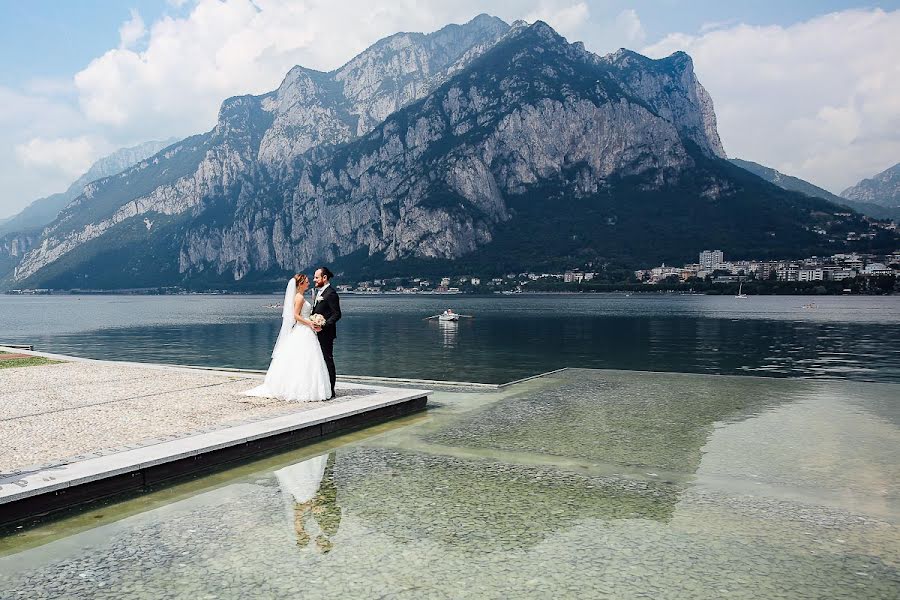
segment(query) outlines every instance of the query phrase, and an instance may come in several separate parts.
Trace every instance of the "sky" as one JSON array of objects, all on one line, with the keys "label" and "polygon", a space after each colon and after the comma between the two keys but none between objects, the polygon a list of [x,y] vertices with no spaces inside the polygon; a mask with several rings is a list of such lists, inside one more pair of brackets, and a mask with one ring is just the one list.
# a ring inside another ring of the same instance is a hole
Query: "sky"
[{"label": "sky", "polygon": [[221,100],[234,95],[274,90],[294,64],[328,71],[338,67],[376,41],[398,31],[433,31],[449,23],[462,23],[483,12],[511,22],[517,19],[546,21],[570,41],[583,41],[588,50],[602,55],[624,46],[658,59],[680,49],[692,55],[698,77],[713,98],[723,143],[729,156],[755,161],[837,192],[900,161],[900,1],[864,3],[829,0],[754,1],[670,0],[621,1],[617,0],[453,0],[81,0],[77,2],[0,0],[0,220],[18,212],[34,199],[64,190],[99,158],[121,148],[147,141],[192,135],[212,129]]}]

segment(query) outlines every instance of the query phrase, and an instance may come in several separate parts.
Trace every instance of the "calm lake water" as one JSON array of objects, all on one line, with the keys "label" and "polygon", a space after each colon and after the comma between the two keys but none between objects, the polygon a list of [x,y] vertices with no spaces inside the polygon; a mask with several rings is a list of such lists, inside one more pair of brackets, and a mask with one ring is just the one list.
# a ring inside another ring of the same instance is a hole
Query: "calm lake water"
[{"label": "calm lake water", "polygon": [[[481,297],[446,296],[410,297],[345,295],[335,354],[339,373],[498,383],[567,366],[632,370],[852,379],[900,383],[900,297],[752,297],[746,300],[709,296],[603,294],[599,295],[536,295]],[[0,296],[0,342],[33,344],[39,350],[96,358],[259,369],[267,367],[281,312],[265,306],[281,301],[275,296]],[[455,324],[424,320],[448,307],[474,317]]]},{"label": "calm lake water", "polygon": [[434,393],[427,412],[87,511],[0,539],[0,598],[182,599],[309,598],[507,599],[512,598],[804,599],[895,600],[900,592],[900,437],[897,384],[575,369],[514,385],[497,392]]},{"label": "calm lake water", "polygon": [[[489,297],[344,297],[336,357],[342,373],[498,382],[566,366],[579,367],[491,391],[437,391],[425,412],[75,513],[0,536],[0,598],[498,598],[773,598],[896,599],[900,588],[900,298],[639,296],[548,296]],[[279,324],[275,296],[61,297],[0,297],[0,340],[73,355],[155,362],[264,368]],[[474,317],[449,326],[423,319],[448,307]]]}]

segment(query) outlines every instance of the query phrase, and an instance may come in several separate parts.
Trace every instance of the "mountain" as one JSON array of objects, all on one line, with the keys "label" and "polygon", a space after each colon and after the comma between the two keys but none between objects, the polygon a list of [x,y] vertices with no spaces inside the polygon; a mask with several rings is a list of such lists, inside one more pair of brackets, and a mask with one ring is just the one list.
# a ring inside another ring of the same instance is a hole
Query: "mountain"
[{"label": "mountain", "polygon": [[177,140],[171,139],[166,141],[151,141],[132,147],[124,148],[98,160],[82,175],[63,192],[35,200],[19,213],[5,220],[0,220],[0,236],[15,232],[32,232],[40,229],[54,220],[61,210],[72,200],[81,194],[86,184],[116,174],[155,154]]},{"label": "mountain", "polygon": [[784,174],[772,168],[750,161],[732,158],[730,162],[784,189],[799,192],[811,197],[819,197],[838,204],[844,204],[847,200],[802,179]]},{"label": "mountain", "polygon": [[749,161],[733,158],[730,162],[782,188],[802,193],[808,196],[822,198],[839,205],[845,206],[865,215],[880,219],[891,219],[896,220],[900,219],[900,207],[892,208],[869,202],[849,199],[832,193],[802,179],[784,174],[774,169]]},{"label": "mountain", "polygon": [[682,52],[656,61],[624,49],[602,58],[568,42],[543,22],[506,24],[485,14],[464,25],[452,25],[431,34],[398,34],[382,40],[330,74],[295,67],[273,93],[226,99],[214,130],[182,141],[120,174],[88,185],[45,231],[39,245],[29,252],[16,270],[16,286],[51,287],[254,286],[325,261],[349,275],[469,269],[491,272],[599,262],[626,265],[688,259],[703,247],[722,247],[735,256],[772,256],[833,250],[841,230],[866,227],[858,215],[842,216],[834,203],[781,189],[727,162],[717,131],[712,101],[695,76],[691,58]]},{"label": "mountain", "polygon": [[900,162],[871,178],[863,180],[842,192],[841,196],[854,202],[878,206],[890,211],[895,219],[900,218]]}]

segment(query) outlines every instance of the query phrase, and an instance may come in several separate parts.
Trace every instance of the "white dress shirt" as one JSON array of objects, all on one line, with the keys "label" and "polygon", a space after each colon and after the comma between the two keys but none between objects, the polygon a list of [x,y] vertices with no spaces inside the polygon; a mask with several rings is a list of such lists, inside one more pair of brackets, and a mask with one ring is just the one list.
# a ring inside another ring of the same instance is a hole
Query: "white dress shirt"
[{"label": "white dress shirt", "polygon": [[329,288],[330,287],[330,283],[326,283],[325,285],[320,288],[318,290],[314,300],[313,306],[314,306],[322,299],[322,295],[325,289]]}]

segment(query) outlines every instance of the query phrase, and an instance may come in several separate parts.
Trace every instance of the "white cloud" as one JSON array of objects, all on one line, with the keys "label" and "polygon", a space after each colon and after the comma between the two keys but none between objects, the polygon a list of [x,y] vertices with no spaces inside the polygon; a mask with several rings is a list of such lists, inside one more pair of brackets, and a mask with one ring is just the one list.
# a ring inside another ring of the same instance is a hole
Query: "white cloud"
[{"label": "white cloud", "polygon": [[123,47],[110,50],[94,60],[75,76],[81,106],[87,118],[135,138],[159,137],[160,128],[168,135],[186,135],[210,129],[214,124],[219,105],[227,96],[250,93],[262,93],[275,88],[290,68],[296,64],[327,70],[336,67],[379,38],[403,29],[428,30],[438,25],[441,15],[417,9],[412,1],[394,3],[372,11],[365,2],[292,2],[285,0],[199,0],[184,17],[164,17],[152,24],[143,50]]},{"label": "white cloud", "polygon": [[[400,0],[375,7],[366,0],[346,0],[341,2],[274,0],[198,0],[183,17],[165,16],[151,25],[145,39],[140,38],[136,12],[122,28],[122,45],[101,55],[74,76],[81,108],[88,119],[134,141],[169,135],[184,136],[212,128],[222,100],[233,95],[262,93],[275,89],[290,68],[298,64],[327,71],[336,68],[379,39],[400,31],[433,31],[449,23],[462,23],[485,11],[495,12],[509,22],[524,15],[545,19],[565,35],[584,27],[589,15],[586,2],[566,0],[537,0],[514,7],[488,6],[475,0],[462,0],[452,3],[423,3],[412,0]],[[133,47],[141,39],[141,48]]]},{"label": "white cloud", "polygon": [[59,170],[74,179],[84,173],[105,149],[104,143],[86,136],[80,136],[73,138],[61,138],[49,139],[37,137],[16,146],[15,151],[17,156],[23,165],[27,167],[36,167],[44,169]]},{"label": "white cloud", "polygon": [[121,25],[119,32],[121,48],[131,48],[146,35],[147,31],[143,20],[138,12],[132,8],[130,19]]},{"label": "white cloud", "polygon": [[[23,157],[16,149],[34,138],[49,139],[70,135],[84,120],[77,108],[68,96],[47,94],[30,91],[22,92],[0,86],[0,105],[3,109],[0,113],[0,218],[14,214],[35,198],[66,189],[74,178],[65,171],[57,168],[23,164]],[[39,90],[59,91],[63,86],[46,81],[32,81],[29,86]]]},{"label": "white cloud", "polygon": [[638,16],[637,12],[633,9],[625,9],[616,18],[615,23],[617,28],[625,38],[628,46],[632,47],[644,43],[646,36],[643,26]]},{"label": "white cloud", "polygon": [[729,20],[707,22],[703,23],[699,29],[700,33],[706,33],[717,29],[721,29],[726,27],[731,26],[737,23],[737,19],[727,19]]},{"label": "white cloud", "polygon": [[847,10],[829,14],[787,27],[735,25],[705,32],[698,35],[673,34],[643,50],[650,56],[661,57],[682,49],[692,55],[698,75],[715,102],[721,138],[729,155],[756,161],[807,180],[837,192],[900,161],[900,35],[900,11]]},{"label": "white cloud", "polygon": [[588,21],[590,14],[589,8],[585,2],[553,2],[544,0],[533,10],[525,15],[523,19],[528,22],[533,22],[539,20],[546,22],[564,36],[570,36],[574,34]]}]

